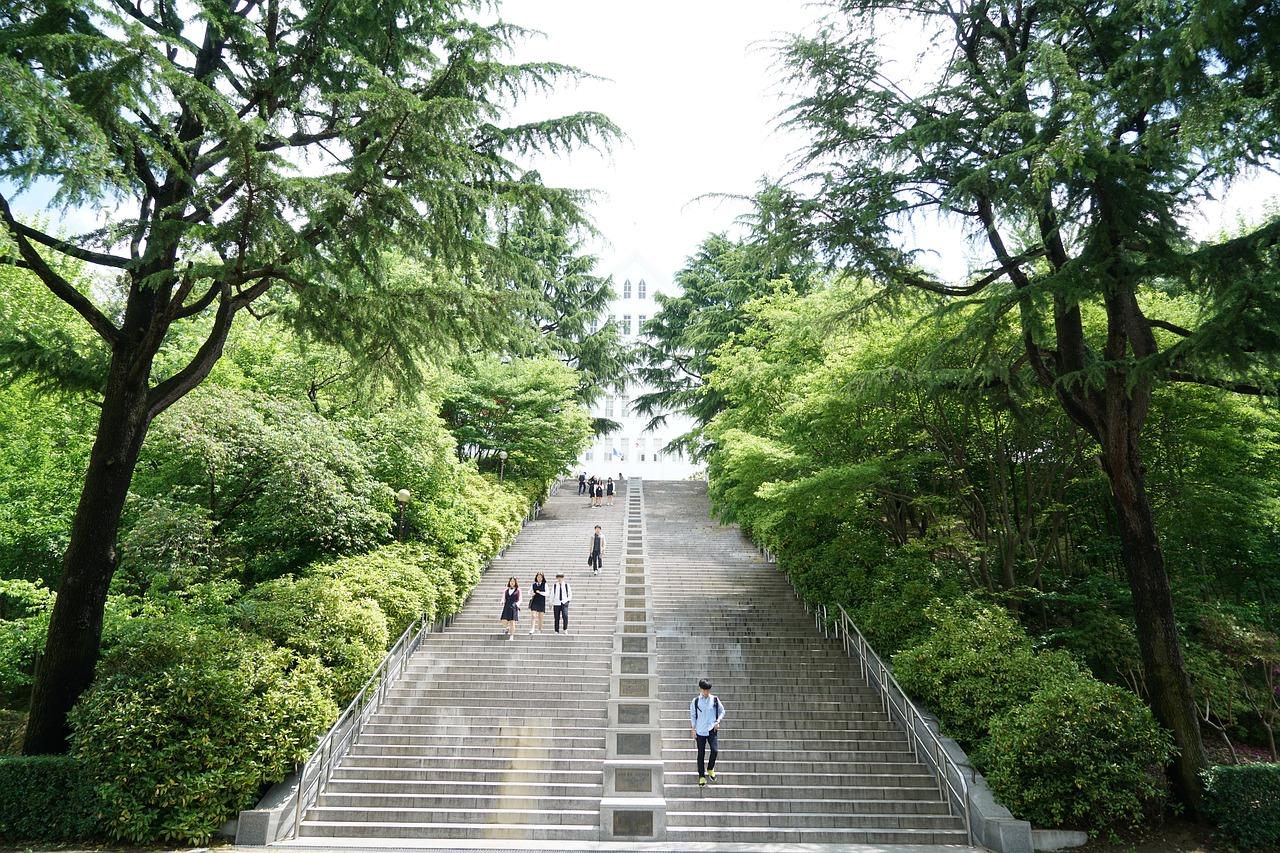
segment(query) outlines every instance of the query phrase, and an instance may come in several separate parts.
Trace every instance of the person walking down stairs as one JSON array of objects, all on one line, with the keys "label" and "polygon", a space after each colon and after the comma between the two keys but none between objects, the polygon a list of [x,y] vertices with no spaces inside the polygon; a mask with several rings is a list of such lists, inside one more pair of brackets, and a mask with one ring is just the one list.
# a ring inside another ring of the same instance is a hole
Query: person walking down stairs
[{"label": "person walking down stairs", "polygon": [[[711,694],[711,682],[704,678],[698,682],[700,693],[691,701],[690,708],[691,730],[697,744],[697,766],[699,787],[704,788],[709,780],[715,781],[715,766],[718,755],[718,730],[720,722],[726,712],[719,698]],[[705,754],[709,745],[709,757]]]},{"label": "person walking down stairs", "polygon": [[544,572],[538,571],[531,586],[532,592],[529,610],[530,627],[529,634],[541,633],[543,619],[546,607],[546,594],[547,584]]},{"label": "person walking down stairs", "polygon": [[507,631],[509,640],[514,640],[515,631],[519,616],[519,607],[521,596],[517,578],[513,576],[509,578],[507,587],[504,591],[503,604],[500,620]]},{"label": "person walking down stairs", "polygon": [[563,617],[564,633],[568,634],[569,622],[569,604],[572,597],[570,585],[565,579],[563,572],[558,572],[550,593],[550,599],[553,609],[553,619],[555,633],[559,634],[561,630],[561,621]]},{"label": "person walking down stairs", "polygon": [[588,565],[592,568],[593,574],[600,575],[602,568],[603,558],[606,542],[600,525],[596,525],[592,536],[589,543],[590,548],[588,561]]}]

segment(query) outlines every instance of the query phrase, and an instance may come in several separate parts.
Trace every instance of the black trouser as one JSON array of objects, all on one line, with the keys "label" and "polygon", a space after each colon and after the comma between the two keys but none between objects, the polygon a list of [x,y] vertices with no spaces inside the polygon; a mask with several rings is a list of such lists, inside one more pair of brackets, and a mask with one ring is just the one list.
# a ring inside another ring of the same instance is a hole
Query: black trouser
[{"label": "black trouser", "polygon": [[563,604],[557,604],[553,605],[553,615],[555,632],[560,632],[560,624],[563,616],[565,632],[568,628],[568,603]]},{"label": "black trouser", "polygon": [[581,495],[585,493],[586,489],[586,485],[585,481],[580,481],[578,485],[578,494]]},{"label": "black trouser", "polygon": [[[697,760],[698,773],[699,777],[704,777],[707,771],[714,769],[718,753],[718,731],[712,730],[709,735],[697,735],[696,738],[698,751]],[[710,751],[709,760],[704,765],[705,754],[708,743],[710,744]]]},{"label": "black trouser", "polygon": [[599,552],[593,552],[590,556],[589,563],[594,572],[602,569],[602,554]]}]

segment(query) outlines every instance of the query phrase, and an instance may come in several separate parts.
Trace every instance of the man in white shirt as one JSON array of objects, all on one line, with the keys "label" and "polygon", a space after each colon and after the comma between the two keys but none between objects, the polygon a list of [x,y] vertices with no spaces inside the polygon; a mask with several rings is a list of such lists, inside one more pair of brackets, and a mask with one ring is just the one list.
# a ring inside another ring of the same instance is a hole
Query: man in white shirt
[{"label": "man in white shirt", "polygon": [[[692,734],[697,743],[697,765],[700,789],[705,787],[709,779],[715,781],[715,766],[718,754],[718,726],[725,713],[724,708],[718,697],[711,694],[711,682],[704,678],[699,681],[700,694],[693,699],[690,706],[690,714]],[[710,747],[709,760],[705,753],[708,743]]]},{"label": "man in white shirt", "polygon": [[555,581],[548,593],[548,596],[553,608],[553,617],[555,633],[560,633],[560,626],[562,618],[564,622],[564,632],[568,634],[568,606],[571,600],[571,588],[566,580],[563,572],[557,572]]}]

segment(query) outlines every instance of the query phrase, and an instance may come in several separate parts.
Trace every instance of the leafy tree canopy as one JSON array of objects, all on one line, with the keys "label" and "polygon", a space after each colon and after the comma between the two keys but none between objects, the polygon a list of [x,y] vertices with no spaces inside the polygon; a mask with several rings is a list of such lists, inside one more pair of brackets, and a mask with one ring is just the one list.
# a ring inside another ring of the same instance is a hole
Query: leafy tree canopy
[{"label": "leafy tree canopy", "polygon": [[[508,112],[522,100],[581,74],[555,62],[512,63],[503,59],[526,31],[505,21],[481,21],[481,0],[397,0],[361,4],[219,0],[185,6],[161,0],[124,4],[103,0],[44,0],[0,8],[0,75],[7,95],[0,104],[0,252],[5,263],[31,272],[48,291],[71,308],[109,353],[100,385],[101,416],[66,554],[24,750],[31,753],[65,750],[67,711],[91,680],[102,628],[102,605],[116,565],[116,540],[129,484],[151,421],[204,380],[223,352],[234,320],[245,313],[278,312],[317,339],[339,344],[364,363],[390,363],[408,381],[459,332],[475,336],[510,304],[494,283],[524,262],[497,238],[518,211],[540,208],[569,223],[582,222],[581,192],[544,186],[522,163],[540,154],[611,142],[619,132],[596,112],[513,124]],[[105,226],[88,233],[60,236],[16,219],[10,187],[31,188],[38,180],[53,184],[55,205],[97,205],[110,212]],[[61,340],[26,333],[23,348],[0,347],[6,372],[31,376],[53,364]],[[64,273],[72,260],[90,267],[89,285]]]},{"label": "leafy tree canopy", "polygon": [[[1100,445],[1100,463],[1110,482],[1153,709],[1178,738],[1177,787],[1194,809],[1205,759],[1142,462],[1143,432],[1156,382],[1197,383],[1248,393],[1274,393],[1280,355],[1280,282],[1275,261],[1280,219],[1274,218],[1238,237],[1197,244],[1189,238],[1188,217],[1224,184],[1255,169],[1276,167],[1276,52],[1263,47],[1280,21],[1273,6],[1244,2],[1117,3],[839,0],[817,35],[790,39],[782,54],[801,93],[784,121],[810,138],[788,185],[767,197],[784,237],[820,249],[830,262],[862,270],[891,293],[917,287],[956,300],[981,300],[964,337],[988,339],[1001,317],[1016,316],[1022,343],[1009,365],[1026,363],[1072,419]],[[923,271],[907,227],[926,213],[961,222],[983,259],[981,268],[959,284]],[[928,46],[909,80],[887,54],[886,20],[897,30],[918,26]],[[1184,325],[1160,314],[1146,297],[1159,287],[1195,295],[1201,310]],[[1106,320],[1091,326],[1089,312]]]},{"label": "leafy tree canopy", "polygon": [[708,237],[676,276],[680,296],[657,295],[661,311],[645,323],[641,358],[644,366],[637,373],[643,384],[655,390],[635,398],[633,410],[650,418],[648,429],[664,424],[667,413],[681,410],[699,423],[690,433],[672,440],[666,452],[680,450],[697,460],[707,452],[701,430],[724,404],[723,398],[707,387],[704,379],[716,350],[745,328],[744,306],[755,297],[774,292],[803,292],[810,286],[808,265],[781,258],[759,241],[732,240],[722,234]]},{"label": "leafy tree canopy", "polygon": [[[475,459],[482,469],[506,478],[528,481],[538,493],[553,478],[568,470],[589,442],[592,434],[590,414],[576,398],[577,374],[554,359],[489,359],[474,359],[459,367],[457,378],[447,395],[441,412],[456,439],[460,457]],[[499,454],[505,451],[508,455],[504,463]]]}]

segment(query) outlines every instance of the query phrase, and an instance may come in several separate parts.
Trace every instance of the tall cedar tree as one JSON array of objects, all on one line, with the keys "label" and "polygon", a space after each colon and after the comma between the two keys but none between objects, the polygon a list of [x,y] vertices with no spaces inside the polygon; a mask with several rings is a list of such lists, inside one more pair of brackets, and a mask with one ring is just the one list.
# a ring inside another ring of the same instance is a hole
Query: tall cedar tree
[{"label": "tall cedar tree", "polygon": [[[59,579],[58,597],[34,691],[24,751],[29,754],[65,751],[68,711],[93,678],[121,512],[143,441],[154,418],[201,382],[217,360],[237,315],[286,303],[309,333],[368,354],[391,351],[410,364],[443,318],[430,282],[408,287],[386,267],[388,254],[428,261],[435,274],[498,282],[518,258],[499,249],[494,229],[524,208],[544,208],[569,221],[580,220],[580,193],[545,187],[525,174],[512,158],[613,141],[618,131],[607,119],[593,112],[509,127],[503,123],[516,101],[581,73],[555,63],[513,64],[503,59],[525,31],[502,22],[479,23],[484,0],[205,0],[194,4],[167,0],[41,0],[4,6],[0,16],[0,179],[23,188],[40,179],[56,186],[55,204],[120,204],[110,228],[62,238],[16,220],[8,189],[0,193],[1,260],[29,270],[88,324],[110,353],[95,441]],[[69,256],[110,275],[121,294],[117,311],[102,308],[99,290],[75,287],[48,257]],[[179,369],[165,373],[157,357],[168,340],[198,333],[201,341]],[[56,364],[56,359],[26,358],[21,364]]]},{"label": "tall cedar tree", "polygon": [[[793,253],[776,253],[762,242],[735,241],[720,233],[707,237],[675,277],[679,295],[656,295],[661,310],[644,325],[645,341],[641,344],[639,379],[652,390],[635,398],[633,410],[649,418],[647,430],[664,424],[668,413],[681,411],[695,419],[695,428],[670,442],[667,452],[682,451],[694,459],[705,458],[707,450],[702,430],[725,405],[723,397],[703,380],[718,349],[745,329],[744,307],[753,299],[787,289],[802,293],[808,289],[812,270],[808,252],[801,247]],[[758,231],[768,230],[762,221],[753,223]],[[766,189],[758,198],[762,200],[771,197]]]},{"label": "tall cedar tree", "polygon": [[[1186,229],[1187,216],[1245,168],[1275,166],[1280,78],[1276,62],[1280,16],[1274,4],[1212,0],[1174,2],[1079,2],[1075,0],[843,0],[815,36],[788,39],[784,59],[803,91],[784,119],[811,138],[776,212],[790,222],[788,237],[824,248],[827,256],[893,288],[915,287],[985,306],[969,334],[987,338],[991,320],[1012,314],[1021,320],[1022,346],[1007,357],[1006,369],[1028,364],[1076,423],[1094,439],[1113,494],[1151,705],[1159,720],[1173,731],[1180,752],[1173,779],[1183,800],[1194,809],[1206,760],[1179,640],[1171,591],[1144,477],[1141,435],[1156,384],[1200,383],[1252,394],[1273,393],[1280,314],[1275,262],[1279,220],[1234,238],[1193,246]],[[901,232],[919,215],[940,213],[963,223],[990,266],[956,286],[921,271]],[[1198,295],[1204,312],[1189,329],[1147,313],[1142,294],[1155,286]],[[934,34],[932,49],[914,68],[887,62],[876,30],[908,32],[913,22]]]},{"label": "tall cedar tree", "polygon": [[[516,350],[527,355],[550,353],[580,374],[576,398],[589,408],[609,390],[621,391],[637,357],[622,339],[618,325],[604,322],[609,302],[615,297],[611,281],[594,273],[598,258],[585,252],[578,230],[570,223],[547,216],[543,211],[526,211],[508,234],[509,248],[534,263],[519,271],[514,289],[534,296],[529,316],[535,338]],[[600,417],[593,426],[597,434],[617,429],[617,423]]]}]

